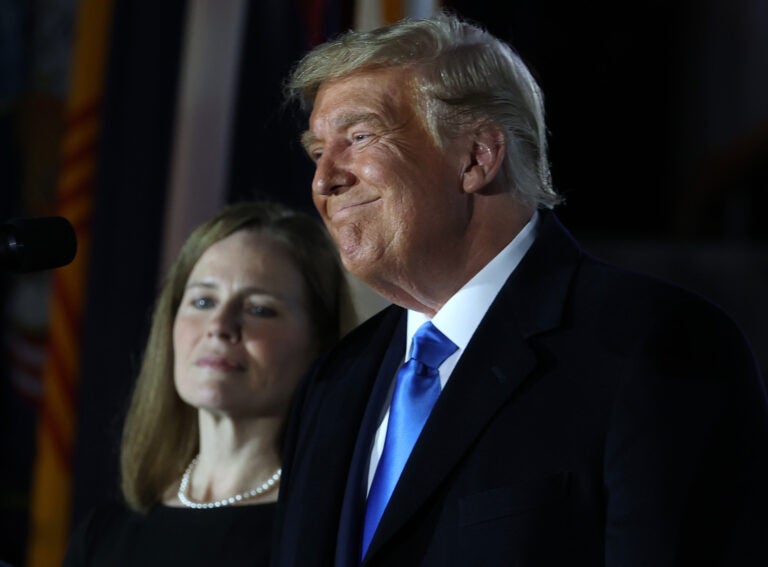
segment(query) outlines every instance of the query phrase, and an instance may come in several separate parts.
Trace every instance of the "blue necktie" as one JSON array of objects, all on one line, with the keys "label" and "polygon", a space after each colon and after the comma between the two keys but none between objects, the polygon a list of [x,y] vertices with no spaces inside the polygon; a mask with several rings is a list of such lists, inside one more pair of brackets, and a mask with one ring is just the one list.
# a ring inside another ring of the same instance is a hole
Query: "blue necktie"
[{"label": "blue necktie", "polygon": [[383,451],[373,479],[368,497],[364,524],[361,561],[364,556],[406,462],[441,391],[438,367],[458,348],[430,322],[426,322],[418,329],[413,338],[411,359],[400,368],[397,375]]}]

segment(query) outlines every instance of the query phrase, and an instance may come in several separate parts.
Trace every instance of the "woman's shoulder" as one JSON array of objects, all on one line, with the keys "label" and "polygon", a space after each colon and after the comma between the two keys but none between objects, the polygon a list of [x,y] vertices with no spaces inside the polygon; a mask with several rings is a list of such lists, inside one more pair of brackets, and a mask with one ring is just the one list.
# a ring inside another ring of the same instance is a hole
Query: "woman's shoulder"
[{"label": "woman's shoulder", "polygon": [[83,536],[92,537],[101,535],[115,528],[129,523],[134,520],[138,514],[129,509],[124,503],[118,500],[110,500],[99,503],[95,506],[77,523],[73,533],[82,532]]}]

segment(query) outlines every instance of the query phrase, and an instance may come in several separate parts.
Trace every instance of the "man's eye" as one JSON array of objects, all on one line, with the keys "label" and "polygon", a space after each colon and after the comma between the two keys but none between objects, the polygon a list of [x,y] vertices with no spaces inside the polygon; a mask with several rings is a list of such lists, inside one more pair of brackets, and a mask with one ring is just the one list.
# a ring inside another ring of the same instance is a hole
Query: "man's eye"
[{"label": "man's eye", "polygon": [[247,308],[247,312],[251,315],[259,317],[268,318],[275,317],[277,314],[276,310],[266,306],[262,305],[252,305]]},{"label": "man's eye", "polygon": [[355,142],[359,142],[364,141],[370,137],[370,134],[366,133],[357,133],[352,136],[353,141]]}]

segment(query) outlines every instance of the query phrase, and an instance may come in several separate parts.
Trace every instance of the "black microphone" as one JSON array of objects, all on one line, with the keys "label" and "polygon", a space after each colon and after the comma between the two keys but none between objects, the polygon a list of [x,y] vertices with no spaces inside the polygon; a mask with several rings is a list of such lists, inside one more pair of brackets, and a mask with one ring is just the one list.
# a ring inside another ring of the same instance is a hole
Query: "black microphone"
[{"label": "black microphone", "polygon": [[76,257],[77,241],[74,229],[66,218],[57,216],[34,218],[18,218],[7,221],[0,226],[0,269],[16,273],[23,273],[53,269],[69,264]]}]

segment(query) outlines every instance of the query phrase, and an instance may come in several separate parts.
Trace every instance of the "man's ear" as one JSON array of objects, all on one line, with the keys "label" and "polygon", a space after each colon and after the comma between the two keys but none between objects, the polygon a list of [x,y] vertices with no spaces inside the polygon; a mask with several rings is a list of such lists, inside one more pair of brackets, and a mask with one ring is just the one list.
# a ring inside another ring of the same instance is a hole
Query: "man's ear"
[{"label": "man's ear", "polygon": [[479,191],[494,179],[502,165],[505,155],[505,143],[503,133],[496,127],[484,126],[473,133],[470,141],[471,145],[469,159],[463,174],[462,186],[465,192],[472,193]]}]

